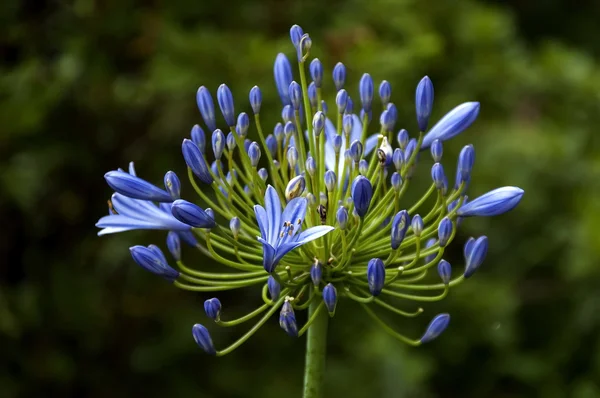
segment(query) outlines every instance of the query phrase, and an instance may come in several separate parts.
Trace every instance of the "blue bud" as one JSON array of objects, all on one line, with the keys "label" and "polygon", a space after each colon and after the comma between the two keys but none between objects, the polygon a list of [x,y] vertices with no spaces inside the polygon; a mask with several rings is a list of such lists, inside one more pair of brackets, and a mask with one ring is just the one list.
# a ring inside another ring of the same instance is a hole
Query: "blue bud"
[{"label": "blue bud", "polygon": [[198,89],[196,98],[198,107],[202,117],[206,125],[210,131],[216,130],[216,123],[214,105],[213,100],[209,91],[206,87],[202,86]]},{"label": "blue bud", "polygon": [[409,216],[407,210],[400,210],[394,217],[392,222],[391,233],[391,245],[393,251],[399,248],[406,234],[408,228],[409,222]]},{"label": "blue bud", "polygon": [[252,142],[249,147],[248,150],[248,154],[252,167],[257,167],[259,161],[261,156],[261,151],[259,146],[256,142]]},{"label": "blue bud", "polygon": [[227,125],[231,127],[235,126],[235,118],[234,103],[232,94],[230,90],[227,85],[221,84],[217,91],[217,101]]},{"label": "blue bud", "polygon": [[287,158],[289,165],[291,169],[295,169],[296,163],[297,165],[298,157],[299,157],[298,152],[295,147],[292,146],[288,148],[287,154]]},{"label": "blue bud", "polygon": [[366,177],[362,176],[357,176],[354,180],[351,187],[351,196],[354,203],[356,212],[361,218],[365,216],[369,208],[371,200],[373,193],[371,182]]},{"label": "blue bud", "polygon": [[297,82],[293,81],[290,83],[289,90],[290,100],[292,105],[295,110],[299,110],[301,105],[302,99],[302,93],[300,85]]},{"label": "blue bud", "polygon": [[363,110],[367,112],[371,111],[374,87],[372,77],[366,72],[361,78],[359,84],[359,92]]},{"label": "blue bud", "polygon": [[321,106],[323,114],[326,115],[328,111],[328,107],[326,102],[323,99],[321,102]]},{"label": "blue bud", "polygon": [[309,101],[311,105],[312,108],[317,108],[318,104],[317,88],[314,82],[311,82],[308,87],[308,93]]},{"label": "blue bud", "polygon": [[276,58],[274,65],[274,74],[276,86],[283,106],[291,103],[289,95],[289,86],[292,80],[292,72],[291,65],[287,57],[283,53],[279,53]]},{"label": "blue bud", "polygon": [[217,322],[220,320],[220,315],[222,306],[220,300],[217,298],[213,298],[206,300],[204,303],[204,307],[206,315],[213,320]]},{"label": "blue bud", "polygon": [[123,171],[110,171],[105,174],[104,177],[108,185],[115,191],[130,198],[137,199],[160,202],[169,202],[173,200],[169,193],[136,176]]},{"label": "blue bud", "polygon": [[350,151],[349,149],[344,152],[344,161],[346,164],[350,164],[353,160],[351,154],[350,156]]},{"label": "blue bud", "polygon": [[348,96],[348,100],[347,98],[345,113],[348,114],[352,114],[354,109],[353,102],[350,96]]},{"label": "blue bud", "polygon": [[164,180],[165,187],[167,191],[170,195],[173,200],[180,198],[181,188],[181,184],[179,179],[177,175],[172,171],[168,171],[165,175]]},{"label": "blue bud", "polygon": [[305,179],[303,175],[298,175],[290,180],[285,190],[285,196],[288,202],[289,201],[297,197],[301,196],[305,189],[306,184]]},{"label": "blue bud", "polygon": [[379,148],[380,151],[383,152],[383,157],[378,152],[378,156],[380,156],[380,160],[385,166],[389,166],[392,162],[393,158],[393,150],[387,139],[387,137],[383,137],[382,142]]},{"label": "blue bud", "polygon": [[237,134],[243,138],[245,138],[247,135],[250,122],[249,117],[245,112],[243,112],[238,115],[237,121],[236,130],[239,133]]},{"label": "blue bud", "polygon": [[462,182],[466,182],[470,180],[471,173],[474,162],[475,154],[473,145],[468,145],[464,146],[459,155],[457,167],[457,176],[456,180],[457,184],[457,188]]},{"label": "blue bud", "polygon": [[387,122],[388,131],[392,132],[394,128],[398,117],[398,113],[397,108],[393,103],[389,103],[386,109],[388,113],[387,118],[389,119]]},{"label": "blue bud", "polygon": [[446,260],[442,259],[438,264],[438,273],[444,284],[447,285],[449,284],[451,277],[451,265]]},{"label": "blue bud", "polygon": [[335,313],[335,309],[337,304],[337,291],[333,284],[329,283],[324,288],[322,294],[323,300],[328,311],[331,317]]},{"label": "blue bud", "polygon": [[359,172],[361,175],[365,175],[368,173],[368,169],[369,165],[367,161],[365,159],[361,159],[359,162]]},{"label": "blue bud", "polygon": [[195,341],[206,353],[212,355],[216,355],[216,351],[213,344],[211,337],[207,329],[203,325],[199,324],[195,324],[192,328],[192,334]]},{"label": "blue bud", "polygon": [[277,148],[278,146],[276,138],[271,134],[269,134],[266,138],[266,144],[267,148],[273,157],[277,154]]},{"label": "blue bud", "polygon": [[287,139],[288,139],[288,144],[292,134],[293,136],[296,132],[296,128],[294,124],[290,121],[289,121],[285,124],[284,129],[284,133]]},{"label": "blue bud", "polygon": [[212,144],[214,155],[216,160],[219,160],[221,157],[225,148],[226,141],[225,137],[223,133],[220,129],[217,129],[213,132],[212,137]]},{"label": "blue bud", "polygon": [[359,162],[362,156],[363,152],[363,147],[362,143],[358,140],[354,140],[351,144],[349,148],[349,154],[353,161],[355,162]]},{"label": "blue bud", "polygon": [[229,132],[227,135],[226,140],[227,147],[229,151],[233,151],[236,147],[237,144],[234,136],[233,133]]},{"label": "blue bud", "polygon": [[407,130],[403,129],[402,129],[398,132],[397,139],[398,143],[401,149],[405,150],[408,144],[410,138]]},{"label": "blue bud", "polygon": [[478,102],[467,102],[456,107],[448,113],[435,125],[430,129],[428,133],[424,136],[422,146],[423,149],[428,148],[434,140],[439,139],[441,142],[447,140],[459,134],[470,126],[474,122],[478,115],[480,106]]},{"label": "blue bud", "polygon": [[438,239],[440,247],[445,247],[448,242],[453,230],[453,223],[448,217],[444,217],[440,222],[438,228]]},{"label": "blue bud", "polygon": [[397,172],[394,172],[391,177],[391,183],[392,187],[395,191],[399,191],[399,190],[402,185],[402,179],[401,175]]},{"label": "blue bud", "polygon": [[261,179],[266,182],[266,181],[268,178],[268,171],[264,168],[262,168],[258,170],[258,174]]},{"label": "blue bud", "polygon": [[213,161],[211,164],[211,170],[214,175],[218,175],[219,171],[218,170],[218,161]]},{"label": "blue bud", "polygon": [[392,121],[390,113],[386,110],[385,110],[381,113],[380,118],[380,123],[383,131],[386,132],[391,131],[392,127]]},{"label": "blue bud", "polygon": [[350,135],[353,129],[354,122],[353,117],[353,115],[349,114],[347,114],[343,116],[343,130],[346,135]]},{"label": "blue bud", "polygon": [[314,159],[314,158],[309,156],[306,161],[305,164],[306,171],[308,172],[311,177],[314,176],[314,175],[316,171],[316,163]]},{"label": "blue bud", "polygon": [[203,182],[207,184],[212,183],[213,179],[210,173],[207,165],[203,155],[197,145],[192,141],[188,139],[184,139],[182,145],[182,151],[184,159],[187,165],[198,178]]},{"label": "blue bud", "polygon": [[282,110],[282,119],[286,124],[295,121],[294,108],[290,105],[285,105]]},{"label": "blue bud", "polygon": [[237,217],[232,217],[230,221],[230,229],[235,240],[236,239],[237,239],[239,235],[239,233],[241,229],[241,222],[239,218]]},{"label": "blue bud", "polygon": [[244,189],[244,193],[248,196],[250,196],[252,193],[249,186],[247,185],[245,185],[243,189]]},{"label": "blue bud", "polygon": [[181,261],[181,242],[180,237],[177,232],[169,231],[166,241],[167,247],[173,258],[177,261]]},{"label": "blue bud", "polygon": [[437,338],[447,327],[450,321],[450,315],[446,313],[440,314],[435,316],[428,326],[425,332],[419,341],[423,344],[431,341]]},{"label": "blue bud", "polygon": [[348,220],[348,212],[346,208],[341,206],[342,207],[339,207],[336,213],[336,220],[341,230],[342,230],[346,229]]},{"label": "blue bud", "polygon": [[[436,243],[436,239],[434,238],[432,238],[428,240],[427,241],[424,248],[425,249],[427,249],[431,247]],[[426,264],[434,260],[436,256],[435,252],[434,254],[431,254],[425,257],[424,261],[425,263]]]},{"label": "blue bud", "polygon": [[323,131],[325,123],[325,117],[322,111],[317,111],[314,116],[313,119],[312,123],[314,135],[318,137]]},{"label": "blue bud", "polygon": [[464,217],[473,216],[493,216],[502,214],[514,208],[520,201],[525,191],[517,187],[508,187],[504,187],[493,190],[481,196],[462,206],[457,212],[458,216]]},{"label": "blue bud", "polygon": [[372,119],[372,111],[367,112],[366,113],[364,109],[361,109],[360,112],[360,120],[363,121],[364,121],[366,117],[366,123],[370,123],[370,122]]},{"label": "blue bud", "polygon": [[444,172],[443,167],[440,163],[436,163],[432,166],[431,173],[432,179],[436,187],[436,189],[441,190],[443,191],[446,186],[447,189],[447,179]]},{"label": "blue bud", "polygon": [[321,263],[317,261],[311,268],[310,273],[311,278],[314,285],[317,286],[319,285],[322,279],[322,267]]},{"label": "blue bud", "polygon": [[420,236],[422,232],[424,227],[424,223],[423,220],[419,214],[416,214],[412,219],[411,224],[414,235],[418,237]]},{"label": "blue bud", "polygon": [[348,95],[345,89],[340,89],[342,90],[339,90],[336,96],[336,104],[338,109],[338,113],[343,114],[345,111],[347,105]]},{"label": "blue bud", "polygon": [[381,99],[382,103],[384,107],[389,103],[391,95],[391,85],[388,81],[384,80],[380,83],[379,90],[379,95]]},{"label": "blue bud", "polygon": [[274,136],[278,142],[282,142],[284,137],[284,128],[282,124],[283,123],[277,123],[274,128],[273,134]]},{"label": "blue bud", "polygon": [[434,162],[440,162],[442,158],[443,150],[443,146],[441,141],[439,140],[434,140],[431,146],[431,154],[433,158]]},{"label": "blue bud", "polygon": [[469,260],[468,259],[470,255],[473,248],[474,242],[475,244],[475,239],[472,237],[471,237],[465,242],[463,252],[465,258],[465,262]]},{"label": "blue bud", "polygon": [[333,146],[334,152],[337,156],[339,154],[343,141],[341,135],[335,135],[333,138]]},{"label": "blue bud", "polygon": [[416,149],[417,141],[415,138],[411,138],[413,139],[410,139],[406,147],[405,152],[405,160],[407,163],[410,159],[415,149]]},{"label": "blue bud", "polygon": [[428,121],[431,113],[434,97],[434,90],[433,85],[428,76],[424,76],[419,83],[416,89],[415,102],[418,125],[421,132],[427,131]]},{"label": "blue bud", "polygon": [[135,262],[144,269],[169,281],[172,282],[179,277],[179,273],[171,267],[169,266],[163,253],[157,246],[153,245],[146,247],[138,245],[136,246],[130,247],[130,252]]},{"label": "blue bud", "polygon": [[[466,265],[464,275],[465,278],[470,278],[481,265],[487,253],[488,247],[488,238],[485,236],[481,236],[476,240],[472,242],[472,246],[469,251],[469,254],[466,260]],[[465,246],[465,252],[466,250],[466,244]]]},{"label": "blue bud", "polygon": [[303,34],[301,40],[301,48],[297,48],[298,60],[301,61],[305,55],[308,55],[308,52],[312,46],[312,41],[309,36],[308,34]]},{"label": "blue bud", "polygon": [[205,149],[205,141],[206,141],[204,132],[200,126],[196,124],[197,125],[194,125],[191,131],[191,137],[192,141],[196,144],[202,153],[204,153]]},{"label": "blue bud", "polygon": [[249,97],[250,104],[251,106],[254,114],[259,114],[260,112],[261,107],[262,103],[262,94],[260,88],[257,86],[255,86],[250,90]]},{"label": "blue bud", "polygon": [[297,48],[304,33],[301,27],[297,25],[293,25],[290,29],[290,37],[292,42],[295,48],[296,47]]},{"label": "blue bud", "polygon": [[310,66],[309,68],[311,77],[315,84],[316,88],[320,88],[322,86],[323,74],[323,68],[322,64],[318,58],[316,58],[311,61]]},{"label": "blue bud", "polygon": [[338,62],[335,66],[333,70],[333,80],[337,91],[341,90],[343,87],[345,82],[346,76],[346,67],[340,62]]},{"label": "blue bud", "polygon": [[393,153],[392,158],[393,164],[397,171],[400,171],[404,163],[404,154],[403,152],[400,148],[396,148]]},{"label": "blue bud", "polygon": [[209,213],[193,203],[180,199],[178,199],[171,204],[171,211],[174,217],[180,221],[193,227],[204,228],[212,228],[216,226],[214,219]]},{"label": "blue bud", "polygon": [[337,178],[335,172],[331,170],[327,170],[324,177],[326,187],[328,192],[333,192],[335,189],[337,182]]},{"label": "blue bud", "polygon": [[281,287],[279,283],[272,275],[270,275],[267,281],[267,285],[269,293],[269,295],[272,301],[276,301],[279,297],[281,289]]},{"label": "blue bud", "polygon": [[384,286],[385,280],[385,268],[384,264],[382,260],[378,258],[373,258],[368,262],[367,271],[367,279],[370,292],[374,296],[378,296],[381,292]]},{"label": "blue bud", "polygon": [[298,330],[295,316],[293,308],[290,302],[286,300],[283,305],[280,313],[279,322],[280,326],[286,333],[292,337],[298,337]]}]

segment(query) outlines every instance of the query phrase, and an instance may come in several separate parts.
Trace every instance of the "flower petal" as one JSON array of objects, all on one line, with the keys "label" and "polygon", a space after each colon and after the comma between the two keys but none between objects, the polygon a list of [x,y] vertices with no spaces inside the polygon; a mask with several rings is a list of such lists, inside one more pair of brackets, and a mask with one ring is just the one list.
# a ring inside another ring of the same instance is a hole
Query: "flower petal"
[{"label": "flower petal", "polygon": [[290,222],[291,226],[288,231],[292,233],[287,233],[281,238],[279,244],[287,242],[291,240],[301,228],[302,223],[303,223],[307,208],[307,199],[302,197],[298,197],[291,200],[287,205],[283,213],[282,218],[282,223],[286,222]]},{"label": "flower petal", "polygon": [[267,215],[265,210],[262,206],[258,205],[254,205],[254,209],[258,225],[263,239],[268,239],[267,233],[268,229],[267,230],[268,226]]},{"label": "flower petal", "polygon": [[270,185],[268,185],[265,194],[265,207],[267,218],[268,223],[267,234],[267,240],[271,245],[275,246],[275,242],[277,242],[277,238],[280,231],[281,223],[281,203],[278,195],[275,189]]},{"label": "flower petal", "polygon": [[263,267],[268,273],[272,273],[275,269],[279,260],[275,261],[275,257],[276,251],[268,242],[263,239],[259,237],[257,240],[263,244]]}]

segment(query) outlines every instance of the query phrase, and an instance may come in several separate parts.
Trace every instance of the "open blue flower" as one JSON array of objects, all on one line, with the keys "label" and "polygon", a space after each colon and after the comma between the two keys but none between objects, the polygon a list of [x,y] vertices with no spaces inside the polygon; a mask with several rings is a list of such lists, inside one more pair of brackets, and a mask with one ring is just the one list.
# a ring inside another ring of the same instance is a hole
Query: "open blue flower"
[{"label": "open blue flower", "polygon": [[258,239],[263,245],[263,266],[267,272],[272,273],[280,260],[290,251],[322,236],[335,229],[330,226],[315,226],[299,233],[307,210],[307,199],[302,197],[295,198],[289,201],[282,213],[282,205],[275,189],[270,184],[265,191],[265,208],[255,204],[254,209],[261,234]]}]

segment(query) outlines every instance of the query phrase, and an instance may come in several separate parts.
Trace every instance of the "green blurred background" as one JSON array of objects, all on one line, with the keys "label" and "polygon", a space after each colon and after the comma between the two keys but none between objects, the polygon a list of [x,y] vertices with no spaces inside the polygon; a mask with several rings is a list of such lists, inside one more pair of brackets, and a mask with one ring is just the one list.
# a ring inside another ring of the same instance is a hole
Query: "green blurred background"
[{"label": "green blurred background", "polygon": [[[296,397],[301,392],[304,339],[290,339],[273,319],[248,343],[224,359],[206,356],[194,343],[190,331],[192,323],[207,322],[201,303],[210,296],[180,291],[136,266],[128,255],[129,245],[155,243],[164,247],[164,232],[135,232],[98,238],[94,222],[105,213],[110,191],[102,179],[105,172],[135,160],[139,175],[158,183],[167,169],[184,172],[180,143],[200,117],[194,100],[197,87],[204,84],[214,91],[224,81],[232,88],[238,109],[248,111],[247,92],[255,83],[263,88],[265,126],[273,126],[281,112],[272,77],[272,63],[278,51],[293,55],[287,29],[296,22],[313,38],[313,54],[324,61],[328,77],[335,62],[342,61],[349,67],[348,89],[356,98],[358,79],[364,71],[391,82],[402,126],[414,132],[414,87],[425,73],[435,84],[434,120],[462,101],[477,100],[482,103],[480,117],[472,128],[445,145],[444,163],[452,176],[457,153],[464,144],[474,143],[477,153],[471,196],[502,185],[518,185],[527,192],[516,211],[490,219],[470,219],[462,224],[458,243],[473,235],[488,234],[491,246],[484,266],[472,279],[453,290],[446,300],[426,307],[425,316],[415,319],[391,319],[398,330],[417,337],[435,312],[451,312],[451,326],[439,340],[420,348],[410,348],[387,337],[358,307],[343,301],[330,327],[326,393],[331,397],[600,397],[600,135],[600,4],[596,1],[484,1],[354,0],[312,1],[266,0],[262,1],[4,0],[0,3],[0,218],[0,397],[84,396],[89,397],[174,396],[217,397]],[[261,300],[254,290],[219,295],[227,310],[237,314],[255,307]],[[218,330],[212,325],[214,342],[222,347],[246,331],[244,327]],[[413,193],[423,192],[428,183],[429,157],[425,156]],[[456,244],[447,259],[461,269],[461,244]],[[186,260],[197,255],[186,247]],[[190,186],[184,185],[184,195],[191,196]]]}]

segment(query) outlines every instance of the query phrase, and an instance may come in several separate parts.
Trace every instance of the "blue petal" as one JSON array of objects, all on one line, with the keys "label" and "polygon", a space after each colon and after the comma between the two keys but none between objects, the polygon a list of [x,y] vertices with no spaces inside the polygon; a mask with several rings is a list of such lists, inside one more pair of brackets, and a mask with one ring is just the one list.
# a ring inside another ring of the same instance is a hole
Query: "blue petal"
[{"label": "blue petal", "polygon": [[302,197],[298,197],[291,200],[287,205],[283,213],[281,218],[282,222],[289,222],[293,225],[291,236],[288,232],[281,238],[279,244],[285,243],[294,237],[301,228],[302,223],[303,223],[307,208],[307,199]]},{"label": "blue petal", "polygon": [[296,240],[284,243],[279,246],[276,253],[274,260],[275,265],[288,253],[298,247],[303,245],[324,235],[328,233],[334,229],[334,227],[328,226],[316,226],[304,231],[297,236]]},{"label": "blue petal", "polygon": [[258,239],[263,245],[263,266],[266,271],[270,273],[274,271],[279,260],[275,260],[276,250],[267,242],[263,239],[259,237]]},{"label": "blue petal", "polygon": [[268,237],[268,242],[274,246],[277,241],[278,235],[280,231],[281,223],[281,203],[279,199],[278,195],[275,189],[270,185],[268,185],[265,194],[265,208],[267,216],[268,226],[268,231],[267,229]]},{"label": "blue petal", "polygon": [[268,239],[267,232],[268,234],[268,224],[267,215],[265,210],[262,206],[258,205],[254,205],[254,209],[258,225],[263,239]]},{"label": "blue petal", "polygon": [[444,141],[449,139],[459,134],[470,126],[474,122],[478,115],[480,106],[479,102],[466,102],[456,107],[445,115],[440,121],[430,129],[428,133],[424,136],[421,149],[426,149],[437,139]]},{"label": "blue petal", "polygon": [[367,155],[377,146],[379,138],[379,134],[373,134],[367,138],[364,151],[364,155]]},{"label": "blue petal", "polygon": [[360,119],[356,114],[352,114],[353,124],[352,130],[350,136],[350,142],[352,142],[356,140],[361,140],[362,138],[362,131],[363,127],[362,123]]},{"label": "blue petal", "polygon": [[98,227],[103,229],[97,233],[100,236],[113,233],[122,232],[130,230],[141,229],[170,230],[181,231],[189,229],[189,226],[178,222],[178,224],[164,222],[164,220],[153,220],[155,219],[145,220],[136,219],[122,215],[109,215],[101,218],[95,225]]},{"label": "blue petal", "polygon": [[169,202],[173,200],[167,192],[136,176],[122,171],[110,171],[104,176],[109,186],[116,191],[131,198],[161,202]]}]

